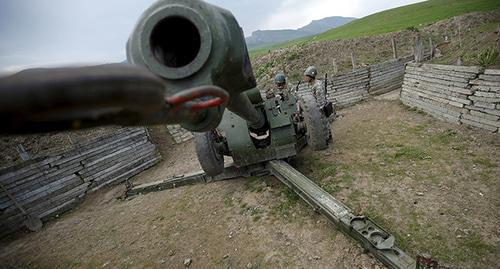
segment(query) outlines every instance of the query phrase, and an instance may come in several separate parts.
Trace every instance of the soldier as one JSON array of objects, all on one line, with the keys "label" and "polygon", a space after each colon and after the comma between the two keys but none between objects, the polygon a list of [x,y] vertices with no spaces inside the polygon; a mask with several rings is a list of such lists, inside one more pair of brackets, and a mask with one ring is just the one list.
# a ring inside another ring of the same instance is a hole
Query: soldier
[{"label": "soldier", "polygon": [[313,66],[309,66],[304,73],[304,75],[305,81],[315,97],[317,101],[319,106],[322,107],[327,101],[324,88],[322,82],[318,80],[316,80],[317,73],[317,69]]},{"label": "soldier", "polygon": [[281,98],[283,98],[286,93],[286,87],[287,83],[286,82],[286,78],[284,74],[280,73],[278,73],[275,77],[274,81],[275,83],[275,89],[270,89],[266,91],[266,99],[269,99],[274,97],[278,95]]},{"label": "soldier", "polygon": [[[304,71],[304,78],[307,85],[315,97],[319,107],[322,108],[327,104],[326,92],[323,84],[320,80],[316,80],[317,72],[318,74],[316,67],[310,66]],[[327,141],[330,141],[332,137],[330,123],[331,120],[325,115],[322,109],[322,119],[327,137]]]}]

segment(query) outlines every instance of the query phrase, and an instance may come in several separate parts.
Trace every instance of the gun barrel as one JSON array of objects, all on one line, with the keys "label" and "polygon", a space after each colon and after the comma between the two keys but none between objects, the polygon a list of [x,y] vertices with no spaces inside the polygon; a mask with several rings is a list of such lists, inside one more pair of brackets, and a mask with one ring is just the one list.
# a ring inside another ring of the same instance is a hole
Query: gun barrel
[{"label": "gun barrel", "polygon": [[[264,115],[253,107],[249,99],[243,92],[250,89],[255,88],[256,84],[242,30],[234,17],[229,11],[198,0],[187,1],[183,0],[160,0],[147,9],[141,17],[127,44],[127,58],[130,63],[145,66],[166,81],[166,95],[172,95],[187,89],[207,85],[215,85],[221,87],[229,93],[230,97],[228,108],[246,120],[252,128],[260,128],[265,124]],[[205,131],[217,127],[222,117],[223,108],[213,108],[199,113],[204,113],[200,122],[189,122],[181,125],[192,131]]]}]

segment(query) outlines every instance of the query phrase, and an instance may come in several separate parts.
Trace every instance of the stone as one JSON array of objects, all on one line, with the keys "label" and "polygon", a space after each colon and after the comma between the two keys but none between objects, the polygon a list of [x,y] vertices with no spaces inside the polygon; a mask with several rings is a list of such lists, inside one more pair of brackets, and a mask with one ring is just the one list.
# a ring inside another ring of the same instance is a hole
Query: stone
[{"label": "stone", "polygon": [[185,267],[189,267],[192,263],[192,259],[191,258],[187,258],[183,261],[185,262],[183,263]]}]

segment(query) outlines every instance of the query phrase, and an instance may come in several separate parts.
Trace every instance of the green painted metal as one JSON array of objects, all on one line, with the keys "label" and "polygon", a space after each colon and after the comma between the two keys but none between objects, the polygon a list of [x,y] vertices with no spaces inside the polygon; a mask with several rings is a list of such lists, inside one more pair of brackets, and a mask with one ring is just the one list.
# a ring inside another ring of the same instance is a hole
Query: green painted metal
[{"label": "green painted metal", "polygon": [[[127,44],[127,58],[129,63],[147,67],[150,71],[164,79],[166,95],[171,96],[190,88],[207,85],[215,85],[221,87],[229,93],[230,97],[227,107],[234,112],[247,120],[254,128],[260,128],[265,122],[262,115],[257,111],[251,109],[251,103],[249,99],[243,92],[256,87],[256,84],[242,29],[232,14],[228,11],[202,1],[194,0],[190,1],[178,0],[160,0],[155,3],[142,14]],[[215,128],[219,123],[225,107],[220,107],[199,112],[202,116],[198,122],[183,122],[183,127],[193,131],[205,131]]]},{"label": "green painted metal", "polygon": [[259,104],[254,105],[256,109],[263,112],[267,121],[271,141],[269,145],[263,148],[256,147],[250,135],[250,130],[246,121],[231,111],[226,111],[218,128],[225,136],[229,153],[236,165],[243,166],[254,164],[276,159],[285,159],[296,155],[301,147],[298,142],[300,137],[305,135],[296,132],[297,128],[294,123],[292,118],[294,114],[298,112],[297,105],[297,99],[293,96],[289,96],[283,100],[275,98],[269,99]]},{"label": "green painted metal", "polygon": [[416,261],[402,250],[396,246],[394,237],[380,226],[365,216],[357,216],[351,213],[348,207],[336,199],[287,163],[279,160],[275,160],[267,163],[268,168],[272,174],[278,178],[281,182],[289,187],[294,191],[313,208],[324,215],[343,232],[360,242],[365,249],[369,251],[389,268],[402,269],[414,269],[416,266]]},{"label": "green painted metal", "polygon": [[259,164],[240,168],[231,164],[226,165],[222,174],[213,177],[206,175],[203,171],[199,171],[183,175],[170,177],[166,179],[149,183],[141,184],[136,186],[132,186],[127,189],[126,196],[128,197],[166,190],[190,185],[215,182],[244,177],[258,176],[269,174],[265,167],[265,164]]},{"label": "green painted metal", "polygon": [[263,100],[259,89],[257,88],[256,88],[246,91],[246,93],[250,100],[252,104],[258,104],[262,102],[263,102]]}]

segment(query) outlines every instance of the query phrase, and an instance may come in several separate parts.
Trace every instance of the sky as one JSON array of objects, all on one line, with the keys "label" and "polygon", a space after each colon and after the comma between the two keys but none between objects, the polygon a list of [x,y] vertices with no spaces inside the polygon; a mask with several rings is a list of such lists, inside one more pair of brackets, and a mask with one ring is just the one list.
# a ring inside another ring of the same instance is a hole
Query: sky
[{"label": "sky", "polygon": [[[33,67],[119,62],[125,59],[125,45],[138,17],[154,0],[0,0],[0,72],[11,72]],[[387,9],[423,1],[421,0],[257,0],[208,0],[208,2],[232,11],[248,37],[254,30],[287,29],[295,29],[306,25],[312,21],[330,16],[361,17]]]}]

